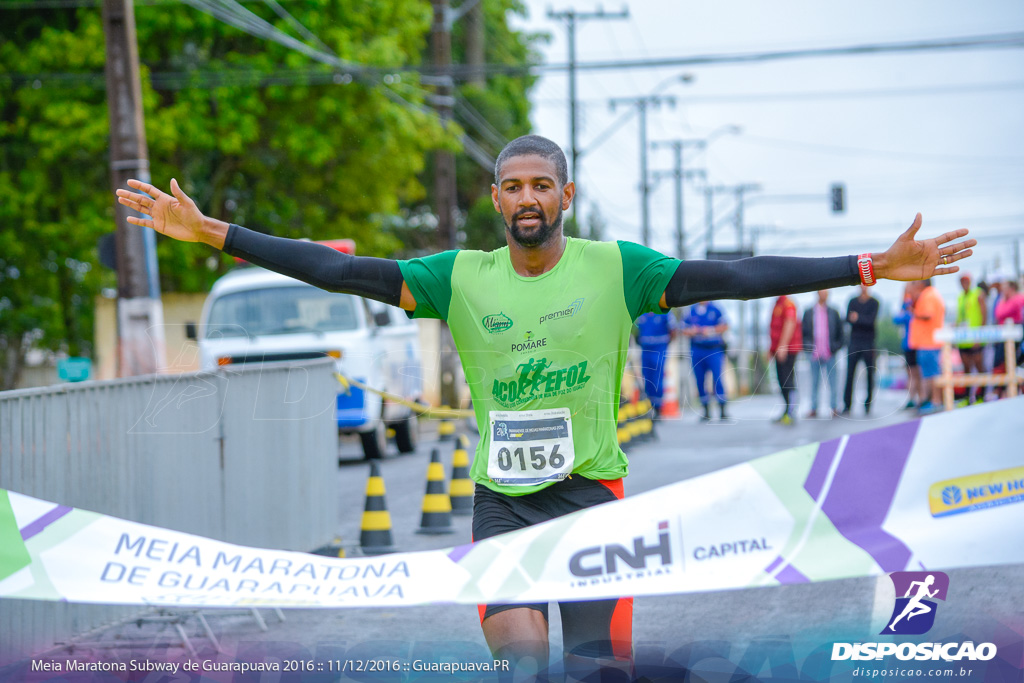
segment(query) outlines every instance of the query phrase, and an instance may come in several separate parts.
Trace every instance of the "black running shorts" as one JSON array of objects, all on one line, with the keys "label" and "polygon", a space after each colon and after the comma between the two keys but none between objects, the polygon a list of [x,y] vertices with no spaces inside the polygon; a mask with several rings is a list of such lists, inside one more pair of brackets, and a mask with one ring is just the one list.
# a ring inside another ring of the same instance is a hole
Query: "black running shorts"
[{"label": "black running shorts", "polygon": [[[497,493],[480,484],[475,487],[473,522],[473,540],[477,541],[553,519],[589,507],[623,498],[622,479],[606,481],[594,480],[575,475],[534,493],[521,496],[509,496]],[[632,598],[559,603],[566,653],[575,650],[582,656],[630,658],[632,636]],[[548,603],[494,604],[480,606],[481,621],[502,611],[518,608],[535,609],[548,618]]]}]

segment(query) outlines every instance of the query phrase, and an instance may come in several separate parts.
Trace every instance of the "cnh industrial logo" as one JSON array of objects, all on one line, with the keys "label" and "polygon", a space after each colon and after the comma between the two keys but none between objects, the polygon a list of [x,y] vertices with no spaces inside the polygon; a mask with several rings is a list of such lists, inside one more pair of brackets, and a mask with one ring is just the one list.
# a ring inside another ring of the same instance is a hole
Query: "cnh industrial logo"
[{"label": "cnh industrial logo", "polygon": [[[938,607],[937,601],[946,601],[950,578],[943,571],[919,572],[894,572],[889,575],[895,589],[895,599],[892,613],[879,635],[923,635],[933,627]],[[975,644],[969,641],[939,643],[933,642],[911,643],[878,642],[858,643],[833,643],[832,660],[878,660],[888,656],[895,656],[901,660],[987,661],[995,657],[998,648],[992,643]]]},{"label": "cnh industrial logo", "polygon": [[[643,536],[638,536],[632,539],[632,548],[619,544],[609,544],[584,548],[573,554],[569,562],[569,571],[573,575],[580,578],[618,575],[624,578],[635,578],[660,574],[673,564],[668,521],[658,522],[656,541],[652,542]],[[652,567],[648,566],[648,559],[652,560]]]}]

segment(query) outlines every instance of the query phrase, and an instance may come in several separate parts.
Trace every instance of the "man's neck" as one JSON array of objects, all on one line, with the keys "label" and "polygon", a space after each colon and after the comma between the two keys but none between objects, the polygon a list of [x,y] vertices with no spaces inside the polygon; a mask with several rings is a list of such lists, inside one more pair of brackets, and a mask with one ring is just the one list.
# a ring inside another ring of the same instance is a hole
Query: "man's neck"
[{"label": "man's neck", "polygon": [[560,259],[566,247],[567,241],[561,230],[557,230],[544,244],[533,247],[523,246],[507,235],[511,263],[516,273],[525,277],[536,277],[553,269]]}]

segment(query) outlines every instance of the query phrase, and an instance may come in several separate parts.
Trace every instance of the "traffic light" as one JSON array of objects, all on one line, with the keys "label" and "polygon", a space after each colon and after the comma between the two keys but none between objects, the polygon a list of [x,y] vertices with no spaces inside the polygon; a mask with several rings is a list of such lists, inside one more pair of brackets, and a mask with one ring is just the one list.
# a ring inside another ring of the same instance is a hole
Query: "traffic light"
[{"label": "traffic light", "polygon": [[841,213],[845,211],[845,185],[837,183],[831,186],[832,213]]}]

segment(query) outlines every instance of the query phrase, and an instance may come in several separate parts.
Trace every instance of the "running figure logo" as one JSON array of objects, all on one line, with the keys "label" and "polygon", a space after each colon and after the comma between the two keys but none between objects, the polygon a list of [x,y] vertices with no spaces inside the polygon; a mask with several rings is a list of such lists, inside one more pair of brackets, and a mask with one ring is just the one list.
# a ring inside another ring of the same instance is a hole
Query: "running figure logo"
[{"label": "running figure logo", "polygon": [[885,628],[880,633],[884,635],[918,635],[926,633],[933,625],[938,604],[933,600],[946,600],[949,583],[949,577],[943,572],[893,572],[890,577],[894,584],[896,597],[893,611]]}]

